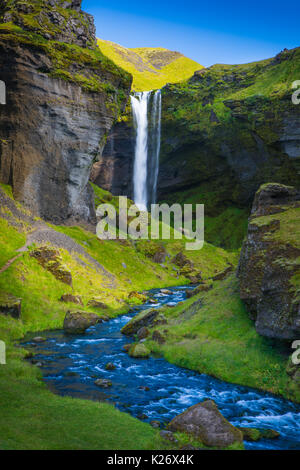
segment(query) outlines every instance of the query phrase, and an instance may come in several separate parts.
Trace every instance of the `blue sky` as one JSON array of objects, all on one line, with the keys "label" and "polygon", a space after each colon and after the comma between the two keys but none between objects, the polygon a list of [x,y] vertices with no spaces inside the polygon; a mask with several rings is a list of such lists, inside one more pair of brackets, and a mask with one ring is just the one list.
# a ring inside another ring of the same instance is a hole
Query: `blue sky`
[{"label": "blue sky", "polygon": [[299,15],[300,11],[299,2],[295,0],[287,2],[276,0],[272,1],[242,0],[238,1],[204,0],[206,2],[190,0],[133,0],[129,2],[122,0],[99,1],[93,0],[83,0],[83,10],[94,15],[98,37],[116,42],[126,47],[163,47],[180,52],[206,66],[216,63],[244,63],[273,56],[285,47],[292,48],[300,45],[300,22]]}]

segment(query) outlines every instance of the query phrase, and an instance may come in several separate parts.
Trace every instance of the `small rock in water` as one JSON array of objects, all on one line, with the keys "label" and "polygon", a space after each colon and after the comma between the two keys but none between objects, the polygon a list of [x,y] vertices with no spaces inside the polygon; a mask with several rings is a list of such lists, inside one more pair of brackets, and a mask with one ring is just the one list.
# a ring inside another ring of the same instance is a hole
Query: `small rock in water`
[{"label": "small rock in water", "polygon": [[174,418],[168,425],[168,430],[173,431],[177,431],[189,434],[200,441],[205,445],[211,447],[219,447],[224,448],[234,444],[239,444],[243,442],[243,435],[241,431],[230,423],[219,411],[214,401],[210,400],[207,400],[190,407],[185,411]]},{"label": "small rock in water", "polygon": [[105,369],[111,371],[116,369],[116,366],[112,363],[110,362],[105,365]]},{"label": "small rock in water", "polygon": [[139,389],[145,391],[150,391],[150,388],[147,386],[140,386]]},{"label": "small rock in water", "polygon": [[158,421],[154,420],[150,422],[150,424],[153,428],[157,429],[161,427],[161,423]]},{"label": "small rock in water", "polygon": [[126,344],[123,346],[123,350],[126,352],[128,352],[132,345],[132,343],[128,344]]},{"label": "small rock in water", "polygon": [[139,420],[143,420],[148,419],[148,416],[146,414],[140,413],[142,414],[137,415],[137,417]]},{"label": "small rock in water", "polygon": [[97,379],[94,383],[96,386],[104,388],[108,388],[112,386],[112,382],[110,380],[106,379]]},{"label": "small rock in water", "polygon": [[41,336],[36,336],[38,337],[35,337],[31,340],[35,343],[41,343],[46,341],[46,338],[45,338]]},{"label": "small rock in water", "polygon": [[160,289],[160,293],[167,295],[172,295],[173,293],[173,292],[167,289]]}]

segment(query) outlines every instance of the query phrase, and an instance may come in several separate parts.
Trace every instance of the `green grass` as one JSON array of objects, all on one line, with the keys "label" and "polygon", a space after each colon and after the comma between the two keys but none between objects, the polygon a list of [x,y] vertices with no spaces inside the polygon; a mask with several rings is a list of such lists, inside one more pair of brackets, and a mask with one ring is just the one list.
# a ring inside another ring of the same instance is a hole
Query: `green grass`
[{"label": "green grass", "polygon": [[144,91],[161,88],[168,83],[176,83],[191,77],[196,70],[199,70],[204,67],[192,60],[179,54],[177,58],[169,63],[170,60],[162,58],[159,68],[152,64],[154,59],[161,54],[168,53],[167,49],[159,48],[143,48],[129,49],[109,41],[98,39],[98,44],[101,52],[122,68],[132,74],[133,78],[133,90],[138,91]]},{"label": "green grass", "polygon": [[0,268],[10,259],[17,255],[16,250],[22,247],[25,243],[26,239],[25,235],[14,228],[10,225],[9,225],[7,221],[1,217],[1,213],[5,212],[5,208],[1,207],[0,210]]},{"label": "green grass", "polygon": [[[145,345],[155,352],[163,355],[168,361],[184,367],[217,377],[225,381],[261,389],[293,399],[289,391],[289,380],[285,370],[288,358],[277,349],[271,341],[258,335],[239,296],[236,276],[231,276],[223,281],[216,282],[213,289],[205,294],[200,294],[194,297],[172,309],[165,309],[164,313],[168,319],[168,324],[159,328],[163,331],[168,328],[167,340],[165,344],[161,346],[152,341],[147,341]],[[203,306],[191,307],[194,302],[201,297]]]}]

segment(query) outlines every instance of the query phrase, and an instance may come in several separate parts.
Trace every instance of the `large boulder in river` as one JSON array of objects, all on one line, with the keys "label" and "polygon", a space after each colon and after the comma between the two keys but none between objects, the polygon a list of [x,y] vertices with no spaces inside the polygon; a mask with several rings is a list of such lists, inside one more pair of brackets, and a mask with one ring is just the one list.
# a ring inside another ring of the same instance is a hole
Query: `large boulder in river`
[{"label": "large boulder in river", "polygon": [[243,442],[243,435],[241,431],[228,422],[225,418],[219,411],[216,404],[211,400],[207,400],[202,403],[196,404],[174,418],[168,425],[168,429],[175,432],[176,431],[186,433],[201,441],[205,446],[224,448],[234,444],[238,444]]},{"label": "large boulder in river", "polygon": [[63,326],[64,330],[67,334],[82,334],[90,327],[102,321],[98,315],[83,311],[68,311],[65,317]]},{"label": "large boulder in river", "polygon": [[249,223],[247,237],[242,248],[238,271],[238,275],[240,282],[240,295],[246,306],[251,317],[255,322],[255,326],[258,333],[265,336],[282,340],[298,339],[300,335],[300,299],[299,295],[300,263],[300,195],[295,188],[274,183],[270,183],[262,186],[256,194]]},{"label": "large boulder in river", "polygon": [[136,343],[138,344],[133,344],[129,350],[129,356],[136,358],[143,358],[145,359],[149,357],[150,355],[150,350],[142,343]]},{"label": "large boulder in river", "polygon": [[[151,326],[158,322],[162,323],[163,321],[162,315],[158,309],[149,309],[141,312],[133,318],[121,329],[121,333],[129,336],[137,333],[141,328]],[[161,319],[161,321],[158,320]]]}]

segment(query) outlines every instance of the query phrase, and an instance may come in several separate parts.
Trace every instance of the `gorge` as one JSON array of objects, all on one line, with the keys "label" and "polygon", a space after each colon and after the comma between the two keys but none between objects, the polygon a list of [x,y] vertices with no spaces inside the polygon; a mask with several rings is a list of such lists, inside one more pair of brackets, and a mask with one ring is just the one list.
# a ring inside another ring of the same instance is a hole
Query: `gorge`
[{"label": "gorge", "polygon": [[[286,49],[269,59],[238,65],[216,64],[206,68],[177,52],[161,48],[125,48],[109,41],[97,39],[93,17],[81,10],[81,0],[0,0],[0,81],[6,82],[6,104],[0,104],[0,341],[5,341],[7,356],[6,365],[0,365],[0,449],[176,449],[214,448],[196,434],[149,425],[152,419],[164,426],[179,413],[207,398],[200,406],[213,408],[215,400],[237,440],[234,448],[299,449],[300,367],[292,360],[294,341],[300,340],[300,108],[291,101],[292,85],[300,76],[300,48]],[[118,214],[118,197],[125,194],[145,212],[154,203],[205,204],[205,242],[202,250],[188,251],[184,232],[181,239],[99,240],[96,235],[96,206],[109,203]],[[68,318],[80,325],[74,335],[62,330]],[[236,426],[251,428],[245,442]],[[261,440],[261,428],[279,439]],[[98,387],[108,378],[110,391]],[[136,323],[128,338],[119,332],[131,328]]]}]

